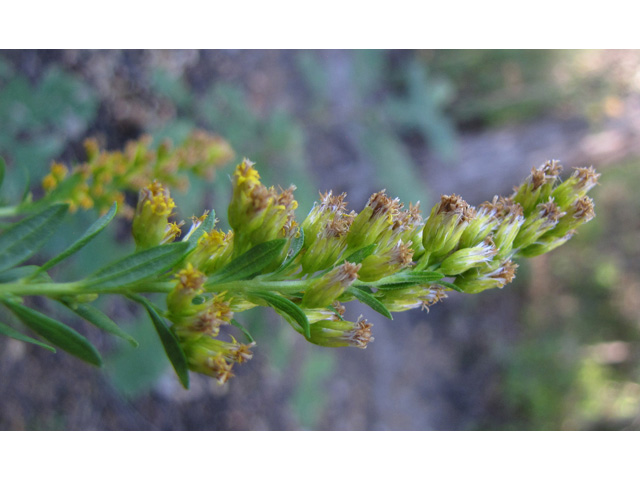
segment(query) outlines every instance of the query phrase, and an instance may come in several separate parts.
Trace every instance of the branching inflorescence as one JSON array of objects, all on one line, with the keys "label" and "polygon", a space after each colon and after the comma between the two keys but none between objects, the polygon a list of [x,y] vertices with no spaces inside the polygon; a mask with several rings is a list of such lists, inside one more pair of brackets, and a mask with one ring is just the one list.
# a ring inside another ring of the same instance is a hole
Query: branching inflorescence
[{"label": "branching inflorescence", "polygon": [[[323,193],[301,224],[296,221],[294,187],[284,189],[264,186],[252,162],[244,159],[232,175],[233,193],[228,210],[229,232],[218,230],[213,210],[192,218],[190,229],[183,233],[184,223],[172,221],[175,207],[167,184],[156,179],[141,189],[132,224],[136,252],[103,268],[84,279],[69,283],[54,283],[45,272],[60,260],[54,259],[43,266],[14,267],[29,256],[13,262],[0,263],[8,280],[0,285],[0,300],[42,338],[92,363],[99,364],[99,355],[89,343],[67,326],[23,305],[22,296],[43,295],[63,303],[77,314],[108,331],[130,339],[120,328],[89,303],[99,294],[122,294],[146,307],[181,382],[188,387],[188,370],[204,373],[223,383],[233,376],[233,365],[250,360],[255,342],[248,331],[236,320],[235,314],[257,306],[272,307],[298,333],[315,345],[331,347],[351,346],[365,349],[372,340],[372,325],[363,318],[350,319],[343,304],[356,299],[390,319],[392,312],[429,307],[447,297],[450,290],[474,294],[490,288],[501,288],[514,279],[517,267],[515,258],[541,255],[565,243],[580,225],[594,218],[593,201],[586,195],[600,177],[593,168],[578,168],[565,182],[559,182],[560,165],[554,159],[535,169],[510,197],[496,197],[474,208],[457,195],[443,195],[424,220],[418,204],[406,206],[383,191],[373,194],[361,212],[347,210],[346,194]],[[0,237],[0,251],[44,224],[49,227],[63,215],[67,205],[55,204],[9,228]],[[60,256],[69,256],[83,239],[91,240],[115,214],[115,206]],[[43,346],[49,346],[0,323],[2,333]],[[166,293],[166,306],[159,308],[143,293]],[[241,342],[229,333],[236,329]]]}]

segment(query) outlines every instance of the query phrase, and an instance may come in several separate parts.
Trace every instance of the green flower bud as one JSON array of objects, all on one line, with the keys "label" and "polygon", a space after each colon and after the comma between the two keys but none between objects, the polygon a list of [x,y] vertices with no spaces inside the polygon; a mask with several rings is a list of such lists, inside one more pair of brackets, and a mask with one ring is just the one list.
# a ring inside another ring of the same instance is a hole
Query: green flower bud
[{"label": "green flower bud", "polygon": [[498,250],[498,258],[505,258],[511,255],[514,242],[522,227],[525,221],[522,208],[519,204],[515,204],[509,199],[502,199],[503,201],[501,210],[497,214],[500,219],[500,222],[493,236],[493,240],[495,245]]},{"label": "green flower bud", "polygon": [[326,347],[343,347],[350,346],[365,349],[370,341],[371,342],[375,339],[371,334],[371,329],[372,325],[364,320],[361,316],[356,323],[345,321],[341,321],[321,320],[310,325],[310,337],[308,341],[315,344]]},{"label": "green flower bud", "polygon": [[511,197],[514,202],[521,205],[526,216],[534,210],[536,206],[540,201],[549,197],[557,180],[562,168],[557,160],[552,160],[547,162],[538,169],[532,167],[531,175],[517,188],[513,196]]},{"label": "green flower bud", "polygon": [[547,203],[537,205],[537,214],[533,214],[526,219],[513,242],[513,249],[523,248],[533,243],[545,233],[555,227],[561,217],[565,215],[565,212],[562,212],[551,198]]},{"label": "green flower bud", "polygon": [[301,304],[302,308],[314,308],[325,307],[333,303],[358,277],[358,271],[361,265],[345,262],[316,280],[312,284],[307,290],[304,295]]},{"label": "green flower bud", "polygon": [[233,377],[232,368],[235,363],[243,363],[251,359],[253,355],[250,349],[256,343],[248,344],[240,344],[233,338],[231,343],[205,336],[203,336],[195,340],[184,342],[182,346],[188,361],[189,367],[191,370],[211,376],[217,379],[220,384],[224,384],[229,379]]},{"label": "green flower bud", "polygon": [[289,237],[294,234],[296,225],[294,217],[294,211],[298,205],[293,196],[294,186],[277,193],[273,187],[267,188],[259,182],[259,173],[253,168],[253,163],[245,159],[236,169],[233,179],[233,194],[228,213],[230,225],[234,231],[234,247],[233,256],[237,257],[252,247],[270,240]]},{"label": "green flower bud", "polygon": [[201,272],[188,263],[186,267],[178,272],[175,277],[178,281],[176,285],[173,289],[167,296],[167,306],[171,314],[177,317],[184,316],[191,316],[202,307],[193,304],[193,299],[203,291],[202,287],[207,277]]},{"label": "green flower bud", "polygon": [[169,189],[155,181],[145,188],[141,189],[132,225],[132,231],[137,247],[141,249],[145,249],[165,243],[173,240],[180,230],[178,225],[169,223],[168,219],[172,214],[175,204],[169,193]]},{"label": "green flower bud", "polygon": [[432,259],[442,257],[454,249],[457,245],[463,232],[469,223],[475,216],[475,209],[469,205],[457,195],[442,195],[440,202],[433,207],[430,215],[425,224],[422,237],[423,245],[425,249],[425,254],[430,255]]},{"label": "green flower bud", "polygon": [[[490,202],[486,202],[477,209],[475,217],[469,221],[468,225],[464,230],[460,238],[459,244],[459,248],[468,248],[478,244],[489,235],[498,224],[499,220],[496,209]],[[493,198],[496,202],[498,197]]]},{"label": "green flower bud", "polygon": [[375,243],[380,235],[392,227],[397,214],[400,210],[401,205],[398,199],[392,199],[385,195],[384,190],[372,195],[364,209],[356,216],[351,225],[347,238],[347,243],[350,251],[352,252],[371,244]]},{"label": "green flower bud", "polygon": [[398,243],[391,248],[383,252],[376,252],[368,256],[362,261],[360,269],[358,273],[359,277],[362,281],[370,282],[375,281],[392,274],[408,266],[412,263],[413,251],[410,247],[412,243],[404,244],[400,239]]},{"label": "green flower bud", "polygon": [[446,258],[439,267],[439,271],[448,276],[452,276],[460,274],[472,268],[488,264],[498,252],[490,237],[489,237],[475,247],[465,248],[456,251]]},{"label": "green flower bud", "polygon": [[576,200],[585,196],[591,188],[595,186],[600,176],[592,166],[587,168],[576,168],[571,177],[555,188],[551,194],[557,204],[561,208],[565,208],[573,204]]},{"label": "green flower bud", "polygon": [[566,243],[575,233],[575,231],[571,231],[562,237],[558,237],[546,238],[546,234],[535,242],[520,250],[519,249],[518,255],[526,257],[535,257],[546,253]]},{"label": "green flower bud", "polygon": [[386,306],[388,310],[396,312],[403,311],[420,307],[427,310],[430,306],[447,297],[444,286],[436,285],[419,285],[396,289],[388,290],[378,290],[377,298]]},{"label": "green flower bud", "polygon": [[491,266],[484,269],[471,269],[456,278],[454,284],[466,293],[478,293],[484,290],[492,288],[502,288],[509,283],[515,278],[515,272],[518,265],[507,259],[496,267]]}]

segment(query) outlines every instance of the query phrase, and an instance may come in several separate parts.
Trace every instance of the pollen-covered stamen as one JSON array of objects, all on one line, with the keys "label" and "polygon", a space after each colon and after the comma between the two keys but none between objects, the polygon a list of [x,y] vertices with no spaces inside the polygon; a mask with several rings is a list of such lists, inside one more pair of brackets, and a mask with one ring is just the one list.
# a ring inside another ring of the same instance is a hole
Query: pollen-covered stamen
[{"label": "pollen-covered stamen", "polygon": [[539,211],[540,218],[546,219],[544,225],[550,224],[555,225],[560,218],[564,216],[566,212],[561,211],[558,206],[551,197],[548,202],[540,204],[537,207]]},{"label": "pollen-covered stamen", "polygon": [[173,222],[167,224],[165,228],[165,233],[163,238],[160,244],[164,244],[172,242],[181,235],[181,229],[180,227],[184,225],[184,220],[179,223]]},{"label": "pollen-covered stamen", "polygon": [[232,372],[233,364],[226,361],[222,354],[218,354],[207,359],[207,366],[209,370],[209,374],[214,377],[218,380],[219,384],[224,384],[235,375]]},{"label": "pollen-covered stamen", "polygon": [[410,265],[412,262],[414,251],[411,247],[412,242],[403,243],[402,241],[398,241],[398,243],[391,249],[390,256],[390,263],[394,265],[399,265],[403,267]]},{"label": "pollen-covered stamen", "polygon": [[595,217],[594,204],[593,200],[585,195],[577,201],[573,206],[575,211],[573,214],[574,219],[582,220],[586,223]]},{"label": "pollen-covered stamen", "polygon": [[181,286],[182,290],[192,292],[199,292],[202,286],[206,280],[206,276],[201,272],[193,267],[192,263],[188,263],[187,267],[179,271],[175,276]]},{"label": "pollen-covered stamen", "polygon": [[345,288],[351,285],[358,277],[358,272],[362,265],[348,262],[345,262],[337,268],[332,278],[333,282],[338,283]]},{"label": "pollen-covered stamen", "polygon": [[444,287],[440,285],[432,285],[429,289],[426,294],[420,297],[421,305],[421,310],[425,310],[429,313],[429,307],[448,297],[446,291]]},{"label": "pollen-covered stamen", "polygon": [[371,329],[373,324],[369,323],[361,316],[360,316],[353,329],[351,332],[346,332],[346,336],[352,345],[358,348],[365,349],[370,342],[374,341],[375,338],[372,336]]},{"label": "pollen-covered stamen", "polygon": [[572,176],[576,177],[578,181],[578,187],[586,192],[595,186],[600,176],[592,166],[590,167],[576,167],[574,172]]},{"label": "pollen-covered stamen", "polygon": [[398,198],[392,199],[385,194],[385,190],[373,194],[369,199],[367,205],[373,209],[372,217],[381,217],[386,215],[395,216],[399,212],[403,205]]},{"label": "pollen-covered stamen", "polygon": [[562,172],[563,168],[558,160],[553,159],[546,162],[541,168],[547,177],[553,177],[557,178],[558,175]]},{"label": "pollen-covered stamen", "polygon": [[499,267],[497,269],[486,275],[486,277],[494,279],[499,281],[498,288],[502,288],[507,284],[513,281],[518,265],[510,260],[507,260]]}]

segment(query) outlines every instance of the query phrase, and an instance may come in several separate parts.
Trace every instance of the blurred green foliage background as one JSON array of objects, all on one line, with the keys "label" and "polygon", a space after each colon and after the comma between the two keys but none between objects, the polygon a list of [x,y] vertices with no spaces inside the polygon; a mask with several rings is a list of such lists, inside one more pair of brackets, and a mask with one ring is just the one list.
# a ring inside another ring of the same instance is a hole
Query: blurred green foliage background
[{"label": "blurred green foliage background", "polygon": [[[236,162],[245,156],[256,162],[266,184],[295,184],[301,219],[322,190],[348,190],[352,208],[360,210],[369,194],[380,188],[408,203],[421,200],[425,214],[443,190],[430,180],[437,178],[474,195],[509,194],[509,182],[502,191],[485,192],[486,176],[499,173],[514,183],[545,160],[536,148],[559,145],[558,157],[572,165],[594,164],[602,174],[600,187],[594,190],[597,217],[573,241],[551,254],[522,264],[516,283],[484,300],[454,298],[451,307],[434,306],[427,322],[431,337],[446,343],[457,363],[447,384],[434,380],[437,393],[422,393],[423,384],[403,383],[424,404],[461,402],[464,413],[441,421],[417,421],[399,425],[366,412],[354,419],[333,410],[340,398],[352,398],[363,379],[342,365],[357,361],[358,352],[327,351],[299,342],[295,335],[262,310],[243,315],[261,350],[246,372],[222,390],[204,378],[195,393],[180,392],[162,376],[168,366],[152,330],[137,311],[103,300],[135,337],[145,339],[138,351],[119,343],[112,344],[103,387],[138,413],[121,421],[73,420],[73,412],[51,405],[0,412],[2,428],[151,428],[139,418],[161,405],[191,409],[203,422],[195,425],[186,413],[169,423],[148,419],[156,428],[321,429],[432,428],[449,429],[636,429],[640,416],[639,325],[640,279],[640,203],[636,186],[640,181],[638,127],[640,52],[629,51],[444,50],[440,51],[257,51],[210,52],[0,51],[0,153],[9,163],[7,188],[1,193],[6,204],[18,199],[29,181],[34,196],[41,194],[39,183],[54,158],[70,165],[83,160],[82,140],[93,135],[108,149],[122,148],[125,142],[148,132],[157,141],[168,138],[178,143],[197,127],[225,136],[237,152]],[[189,190],[175,194],[182,219],[213,207],[225,228],[232,164],[219,171],[213,183],[193,176]],[[74,277],[131,244],[124,220],[59,275]],[[479,348],[475,340],[458,341],[456,335],[438,325],[465,314],[470,319],[461,323],[473,338],[484,325],[472,319],[488,312],[510,322],[507,331],[493,328]],[[534,125],[570,126],[569,148],[553,135],[540,137]],[[478,362],[480,357],[490,365],[476,384],[465,385],[465,364]],[[25,375],[10,364],[2,375],[3,390]],[[83,228],[93,217],[89,211],[70,218],[67,231]],[[397,331],[414,332],[423,317],[406,315]],[[499,303],[516,304],[515,315],[500,314]],[[363,360],[372,368],[380,338]],[[470,139],[486,142],[487,148],[469,152]],[[62,238],[54,238],[44,255],[59,251]],[[216,412],[197,410],[193,402],[209,404]],[[15,395],[38,395],[27,385]],[[468,183],[455,183],[462,170]],[[66,372],[59,372],[54,381],[64,382]],[[451,311],[466,301],[469,307]]]}]

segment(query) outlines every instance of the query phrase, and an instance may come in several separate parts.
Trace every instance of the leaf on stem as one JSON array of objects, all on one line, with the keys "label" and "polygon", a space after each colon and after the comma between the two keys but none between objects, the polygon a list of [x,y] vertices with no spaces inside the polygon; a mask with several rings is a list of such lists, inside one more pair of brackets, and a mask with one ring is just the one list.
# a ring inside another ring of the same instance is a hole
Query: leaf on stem
[{"label": "leaf on stem", "polygon": [[79,239],[58,255],[44,264],[38,271],[45,271],[67,258],[84,247],[108,225],[115,216],[117,209],[117,204],[115,201],[109,211],[90,226]]},{"label": "leaf on stem", "polygon": [[102,361],[100,355],[96,349],[85,337],[66,325],[43,314],[12,300],[4,299],[3,302],[26,326],[48,341],[75,356],[87,362],[96,366],[102,366]]},{"label": "leaf on stem", "polygon": [[185,389],[189,389],[189,372],[187,358],[177,338],[167,325],[158,312],[157,308],[145,298],[139,295],[130,295],[129,297],[135,301],[143,305],[147,311],[158,334],[166,354],[174,369],[181,383]]},{"label": "leaf on stem", "polygon": [[384,280],[390,283],[376,284],[377,288],[388,290],[407,287],[417,285],[422,285],[435,282],[445,277],[441,272],[425,271],[415,272],[410,271],[406,272],[402,272],[388,277]]},{"label": "leaf on stem", "polygon": [[292,263],[295,259],[300,253],[304,245],[304,229],[300,228],[298,237],[294,237],[291,241],[290,247],[286,258],[285,259],[282,264],[274,273],[279,273],[287,269]]},{"label": "leaf on stem", "polygon": [[234,319],[230,319],[230,324],[239,329],[245,336],[250,343],[254,343],[255,341],[251,335],[245,327]]},{"label": "leaf on stem", "polygon": [[376,250],[377,244],[371,244],[364,247],[354,252],[347,257],[346,260],[348,262],[357,264],[362,262],[365,258],[372,254]]},{"label": "leaf on stem", "polygon": [[36,253],[44,244],[60,225],[60,221],[68,210],[68,204],[56,204],[11,226],[0,235],[0,271],[10,268],[26,260]]},{"label": "leaf on stem", "polygon": [[310,325],[305,313],[300,307],[286,298],[279,295],[264,291],[250,293],[252,295],[262,299],[282,315],[294,320],[296,324],[302,328],[302,332],[306,338],[310,338]]},{"label": "leaf on stem", "polygon": [[101,289],[107,289],[129,285],[165,273],[173,267],[183,259],[189,247],[187,243],[178,242],[155,247],[132,254],[105,267],[92,274],[82,281],[83,285]]},{"label": "leaf on stem", "polygon": [[55,353],[56,351],[54,348],[44,343],[38,341],[24,334],[1,322],[0,323],[0,334],[25,342],[31,343],[37,345],[50,351]]},{"label": "leaf on stem", "polygon": [[452,290],[462,293],[464,293],[465,292],[456,285],[452,283],[444,281],[436,281],[435,283],[439,284]]},{"label": "leaf on stem", "polygon": [[112,320],[100,310],[91,305],[81,303],[73,306],[70,302],[63,301],[63,304],[72,311],[98,328],[106,332],[119,337],[129,342],[132,346],[137,348],[139,344],[135,339],[123,330]]},{"label": "leaf on stem", "polygon": [[278,257],[286,242],[285,238],[265,242],[256,246],[234,259],[227,265],[210,277],[206,284],[210,285],[216,283],[228,282],[245,279],[259,273],[266,267],[272,263],[274,259]]},{"label": "leaf on stem", "polygon": [[372,295],[357,287],[351,286],[346,291],[346,293],[353,295],[356,299],[365,304],[377,312],[390,319],[393,320],[392,316],[388,309],[378,300]]}]

